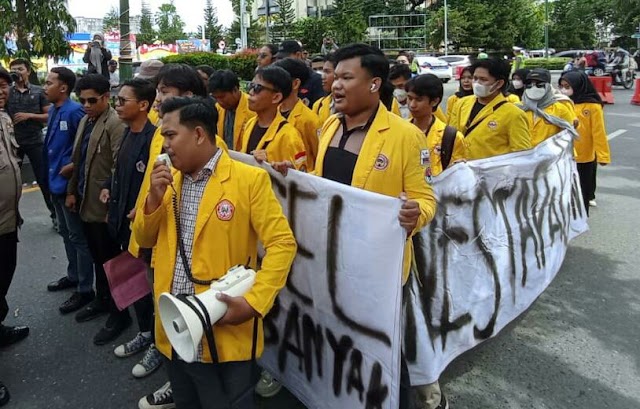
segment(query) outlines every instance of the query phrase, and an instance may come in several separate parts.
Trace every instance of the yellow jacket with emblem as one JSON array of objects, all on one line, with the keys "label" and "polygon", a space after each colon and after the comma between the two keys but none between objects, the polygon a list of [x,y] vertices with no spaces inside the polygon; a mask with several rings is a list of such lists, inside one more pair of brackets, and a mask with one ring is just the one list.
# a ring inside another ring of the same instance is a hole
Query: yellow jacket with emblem
[{"label": "yellow jacket with emblem", "polygon": [[581,103],[575,105],[575,111],[579,121],[579,125],[577,129],[579,136],[574,142],[574,147],[576,154],[576,162],[581,163],[588,163],[597,160],[598,163],[611,163],[610,150],[604,122],[604,114],[602,105],[595,103]]},{"label": "yellow jacket with emblem", "polygon": [[325,123],[328,118],[332,115],[331,111],[331,107],[333,100],[332,94],[330,94],[316,101],[313,105],[312,110],[318,117],[320,121],[321,127]]},{"label": "yellow jacket with emblem", "polygon": [[[426,170],[427,174],[430,174],[435,177],[444,171],[442,164],[441,151],[445,129],[447,125],[439,119],[434,117],[434,121],[426,137],[426,143],[429,154],[429,158],[430,168]],[[464,136],[460,132],[456,132],[456,135],[453,150],[449,164],[449,167],[453,165],[456,161],[466,159],[466,148]]]},{"label": "yellow jacket with emblem", "polygon": [[[233,266],[246,263],[251,258],[251,268],[256,268],[258,239],[262,243],[266,251],[252,288],[243,298],[263,317],[269,312],[280,289],[285,285],[288,273],[296,254],[297,245],[287,220],[273,192],[269,175],[264,170],[234,161],[224,152],[206,186],[198,209],[193,244],[192,273],[196,279],[209,280],[220,278]],[[168,188],[160,208],[146,216],[143,211],[137,212],[133,225],[133,232],[137,241],[144,247],[155,247],[157,260],[154,277],[154,294],[156,310],[159,297],[162,293],[171,291],[175,265],[180,259],[177,252],[177,240],[176,223],[172,202],[173,190]],[[214,326],[215,343],[220,362],[251,360],[253,319],[240,325]],[[159,314],[155,316],[155,342],[158,349],[166,357],[171,358],[171,346],[162,326]],[[230,219],[218,217],[218,208],[222,203],[233,206]],[[258,328],[257,356],[261,355],[263,348],[262,320],[260,318]],[[179,195],[182,185],[182,173],[174,171],[174,186]],[[207,340],[203,339],[203,361],[211,362]],[[196,294],[206,291],[210,287],[194,284]]]},{"label": "yellow jacket with emblem", "polygon": [[[161,154],[164,139],[161,133],[161,120],[158,120],[158,124],[150,145],[150,153],[149,160],[146,167],[144,178],[137,196],[135,208],[137,212],[141,212],[144,206],[144,202],[150,187],[150,178],[154,163],[156,162],[157,156]],[[128,249],[129,253],[138,258],[140,251],[140,246],[135,239],[134,235],[132,233],[130,240]],[[226,152],[228,148],[225,143],[220,137],[216,137],[216,144]],[[151,265],[154,266],[155,254],[155,250],[152,255],[152,261]]]},{"label": "yellow jacket with emblem", "polygon": [[[387,111],[383,104],[380,104],[375,118],[366,135],[355,166],[351,186],[373,192],[393,197],[399,197],[404,191],[408,198],[417,201],[421,212],[416,229],[411,234],[416,233],[431,221],[436,212],[436,201],[432,189],[425,179],[425,168],[421,164],[421,152],[426,148],[426,140],[418,128],[400,117]],[[324,124],[314,174],[318,176],[323,176],[324,157],[332,139],[342,124],[338,115],[334,115]],[[404,254],[403,284],[407,280],[412,257],[412,241],[407,239]]]},{"label": "yellow jacket with emblem", "polygon": [[[490,157],[517,151],[531,149],[531,138],[528,123],[525,113],[514,104],[509,102],[502,94],[498,94],[494,99],[481,109],[472,122],[467,126],[467,122],[477,98],[464,98],[457,103],[452,120],[448,123],[464,135],[467,145],[467,159],[472,160]],[[467,131],[473,127],[472,131]]]},{"label": "yellow jacket with emblem", "polygon": [[[563,129],[547,122],[542,117],[534,116],[534,111],[527,111],[526,115],[531,135],[531,144],[533,148],[550,137],[562,131]],[[570,109],[563,102],[556,102],[543,109],[544,112],[550,115],[564,120],[573,125],[576,116],[574,111]]]},{"label": "yellow jacket with emblem", "polygon": [[[242,148],[242,140],[243,130],[247,122],[257,114],[249,109],[248,102],[248,96],[243,92],[241,92],[240,100],[235,112],[233,136],[233,145],[232,149],[238,151]],[[216,107],[218,114],[217,131],[219,138],[224,138],[224,126],[226,110],[216,103]]]},{"label": "yellow jacket with emblem", "polygon": [[322,124],[316,114],[310,109],[299,99],[290,112],[286,120],[297,129],[301,137],[305,147],[307,162],[307,170],[312,171],[315,166],[315,160],[317,155],[319,140],[319,132],[322,126]]},{"label": "yellow jacket with emblem", "polygon": [[[307,162],[305,148],[303,141],[297,129],[287,122],[278,110],[277,115],[262,138],[257,145],[256,150],[266,150],[267,158],[267,162],[280,162],[289,161],[294,164],[295,168],[299,170],[305,170]],[[258,117],[254,117],[247,122],[242,139],[243,145],[240,151],[244,153],[248,153],[248,147],[252,130],[257,125]]]}]

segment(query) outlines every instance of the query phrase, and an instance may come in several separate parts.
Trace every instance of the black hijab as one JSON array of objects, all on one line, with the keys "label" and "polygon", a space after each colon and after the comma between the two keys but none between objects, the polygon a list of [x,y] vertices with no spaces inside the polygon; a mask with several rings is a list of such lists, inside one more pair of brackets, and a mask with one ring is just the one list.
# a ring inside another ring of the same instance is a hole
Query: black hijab
[{"label": "black hijab", "polygon": [[462,86],[462,77],[466,71],[467,72],[472,73],[471,67],[469,66],[470,67],[466,67],[461,71],[460,76],[460,80],[459,89],[455,94],[458,98],[462,98],[471,95],[473,95],[473,88],[470,90],[464,90]]},{"label": "black hijab", "polygon": [[[523,84],[526,83],[526,79],[531,69],[522,68],[524,69],[519,69],[514,72],[511,77],[516,76],[522,80]],[[522,100],[524,92],[526,88],[524,85],[521,89],[516,89],[511,82],[507,90],[507,94],[513,94],[518,96]]]},{"label": "black hijab", "polygon": [[595,103],[604,104],[600,96],[586,74],[582,71],[577,70],[567,72],[562,75],[559,82],[563,80],[569,83],[574,92],[570,97],[574,104],[587,103]]}]

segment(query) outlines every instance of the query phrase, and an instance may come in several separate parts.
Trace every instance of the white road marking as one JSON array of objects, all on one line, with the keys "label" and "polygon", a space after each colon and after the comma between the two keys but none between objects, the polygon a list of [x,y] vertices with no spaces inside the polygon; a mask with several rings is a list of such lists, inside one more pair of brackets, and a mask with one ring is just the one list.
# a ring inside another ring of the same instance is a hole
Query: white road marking
[{"label": "white road marking", "polygon": [[625,129],[620,129],[616,131],[615,131],[608,135],[608,139],[609,141],[627,132],[627,130]]},{"label": "white road marking", "polygon": [[634,113],[630,114],[624,113],[615,113],[605,112],[605,116],[616,116],[623,117],[636,118],[640,118],[640,113]]},{"label": "white road marking", "polygon": [[633,124],[629,124],[629,126],[636,127],[640,128],[640,123],[631,123]]}]

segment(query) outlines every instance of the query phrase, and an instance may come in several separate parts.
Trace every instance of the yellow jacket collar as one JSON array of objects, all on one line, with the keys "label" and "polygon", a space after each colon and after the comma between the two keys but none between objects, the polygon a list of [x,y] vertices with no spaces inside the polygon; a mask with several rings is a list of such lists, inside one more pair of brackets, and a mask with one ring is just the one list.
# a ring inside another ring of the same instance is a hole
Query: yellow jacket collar
[{"label": "yellow jacket collar", "polygon": [[[287,120],[281,115],[279,108],[273,121],[269,127],[265,135],[260,142],[257,149],[264,149],[263,146],[268,143],[274,140],[278,131],[281,127],[281,123]],[[258,126],[258,123],[256,119],[255,126]]]},{"label": "yellow jacket collar", "polygon": [[[500,93],[491,101],[480,111],[469,125],[469,127],[480,121],[484,119],[494,111],[494,107],[500,103],[507,100],[505,96],[501,93]],[[476,103],[478,101],[477,96],[475,99]]]}]

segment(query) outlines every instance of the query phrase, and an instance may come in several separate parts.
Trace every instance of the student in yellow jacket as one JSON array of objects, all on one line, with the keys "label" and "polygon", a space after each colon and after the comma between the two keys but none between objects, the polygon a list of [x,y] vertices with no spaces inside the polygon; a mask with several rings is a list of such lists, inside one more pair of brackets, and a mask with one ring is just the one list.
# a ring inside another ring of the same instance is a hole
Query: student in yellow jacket
[{"label": "student in yellow jacket", "polygon": [[507,101],[502,92],[509,78],[509,67],[504,61],[495,59],[477,61],[473,66],[474,81],[473,85],[475,98],[465,98],[459,101],[449,124],[454,127],[464,135],[467,143],[467,159],[472,160],[490,157],[531,148],[531,138],[528,124],[525,113],[515,105]]},{"label": "student in yellow jacket", "polygon": [[[231,160],[227,153],[216,146],[216,114],[204,100],[190,98],[173,98],[163,104],[162,132],[165,139],[165,146],[175,168],[174,173],[162,162],[155,163],[151,178],[151,184],[142,210],[136,214],[132,230],[141,246],[158,248],[154,285],[154,296],[156,303],[162,293],[181,294],[199,294],[209,289],[207,283],[220,278],[233,266],[249,263],[255,270],[257,263],[257,242],[261,242],[266,251],[252,288],[241,297],[218,294],[218,300],[228,305],[225,315],[213,327],[213,345],[202,339],[202,347],[193,363],[187,363],[174,354],[158,314],[155,319],[157,349],[168,359],[168,371],[176,407],[232,407],[252,407],[254,382],[252,378],[255,361],[263,352],[263,337],[262,318],[269,312],[280,289],[285,285],[297,248],[291,229],[273,192],[268,174],[263,170]],[[174,209],[173,199],[177,198],[179,211]],[[177,250],[180,242],[184,243],[184,250]]]},{"label": "student in yellow jacket", "polygon": [[239,80],[236,74],[229,70],[219,70],[212,74],[209,80],[209,92],[217,100],[216,107],[218,112],[217,131],[217,135],[225,141],[225,144],[235,150],[239,151],[242,146],[242,136],[244,128],[249,120],[255,116],[255,112],[250,110],[248,104],[248,96],[244,93],[240,91],[240,85]]},{"label": "student in yellow jacket", "polygon": [[282,59],[273,64],[282,68],[290,74],[292,81],[292,93],[282,101],[279,108],[279,112],[291,125],[297,129],[304,143],[307,161],[307,171],[312,171],[315,166],[315,161],[318,149],[319,138],[319,134],[322,124],[316,114],[302,102],[298,96],[298,91],[301,85],[308,80],[310,73],[307,66],[302,60],[290,58]]},{"label": "student in yellow jacket", "polygon": [[333,54],[325,55],[325,60],[321,74],[323,90],[327,95],[314,103],[312,110],[318,117],[322,126],[330,116],[336,113],[335,110],[332,94],[332,86],[334,79],[335,62],[334,59]]},{"label": "student in yellow jacket", "polygon": [[408,105],[411,111],[412,118],[411,122],[418,127],[426,139],[427,150],[422,152],[421,161],[426,168],[426,178],[429,182],[432,176],[436,176],[453,164],[466,158],[466,150],[464,137],[452,127],[448,127],[450,134],[445,132],[447,125],[442,121],[436,118],[433,113],[439,105],[443,97],[443,90],[442,81],[432,74],[424,74],[413,78],[405,85],[408,97]]},{"label": "student in yellow jacket", "polygon": [[610,149],[606,133],[602,100],[585,73],[578,71],[572,71],[563,74],[559,82],[561,92],[572,99],[575,105],[575,110],[579,123],[577,130],[579,135],[574,144],[576,155],[577,168],[579,175],[584,204],[588,215],[590,202],[595,202],[596,176],[596,165],[607,166],[611,161]]},{"label": "student in yellow jacket", "polygon": [[459,88],[457,92],[456,92],[447,99],[446,108],[446,115],[447,121],[442,122],[447,122],[451,117],[457,103],[461,99],[473,95],[473,76],[470,65],[469,67],[464,67],[460,75]]},{"label": "student in yellow jacket", "polygon": [[549,70],[536,68],[530,71],[527,77],[522,104],[518,105],[525,111],[531,134],[532,147],[536,146],[545,140],[562,131],[567,130],[576,135],[574,125],[576,118],[574,111],[567,108],[565,104],[557,99],[555,91],[550,83],[551,77]]},{"label": "student in yellow jacket", "polygon": [[295,127],[288,123],[279,112],[278,107],[286,97],[290,95],[292,91],[290,74],[281,67],[271,65],[257,70],[254,80],[249,85],[249,108],[258,115],[248,122],[242,138],[243,144],[241,152],[253,154],[256,160],[270,162],[290,161],[299,170],[306,170],[307,162],[304,142]]}]

